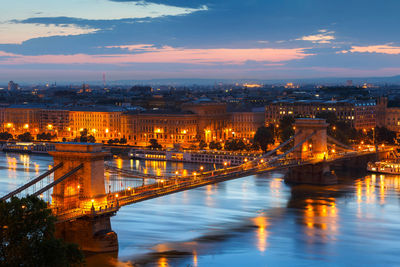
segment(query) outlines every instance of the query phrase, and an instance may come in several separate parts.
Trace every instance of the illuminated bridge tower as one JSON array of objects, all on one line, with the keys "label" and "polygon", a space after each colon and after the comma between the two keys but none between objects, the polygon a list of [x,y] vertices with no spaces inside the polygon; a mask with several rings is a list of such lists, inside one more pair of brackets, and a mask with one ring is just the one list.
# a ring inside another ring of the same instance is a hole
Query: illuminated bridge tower
[{"label": "illuminated bridge tower", "polygon": [[294,146],[298,146],[293,153],[295,158],[299,160],[311,160],[310,162],[297,167],[290,168],[285,177],[285,181],[292,183],[301,183],[321,185],[337,184],[337,177],[331,172],[328,163],[324,160],[328,158],[327,137],[327,127],[328,125],[324,119],[303,119],[296,119],[294,124],[295,130]]},{"label": "illuminated bridge tower", "polygon": [[[100,252],[114,251],[118,250],[117,236],[111,229],[110,216],[114,214],[114,209],[107,213],[107,198],[105,190],[104,173],[104,157],[108,154],[102,151],[102,144],[74,143],[60,143],[56,145],[56,151],[50,152],[54,159],[55,166],[62,162],[62,167],[56,170],[54,174],[54,181],[61,179],[66,179],[54,186],[52,198],[52,206],[55,213],[61,218],[66,217],[65,222],[56,223],[56,234],[67,241],[79,244],[82,249],[87,251]],[[70,220],[69,216],[80,215],[85,214],[74,220]],[[103,212],[97,212],[100,208],[103,207]]]},{"label": "illuminated bridge tower", "polygon": [[323,119],[305,119],[296,119],[294,124],[295,132],[294,147],[300,143],[304,140],[309,139],[296,149],[294,153],[296,158],[304,160],[310,158],[323,159],[327,157],[327,128],[329,124]]}]

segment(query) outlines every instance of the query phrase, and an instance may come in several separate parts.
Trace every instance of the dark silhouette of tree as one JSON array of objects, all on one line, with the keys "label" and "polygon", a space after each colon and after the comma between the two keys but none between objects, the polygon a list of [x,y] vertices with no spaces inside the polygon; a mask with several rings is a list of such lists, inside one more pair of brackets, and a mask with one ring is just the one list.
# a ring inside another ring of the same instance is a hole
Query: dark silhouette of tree
[{"label": "dark silhouette of tree", "polygon": [[95,143],[96,141],[94,136],[90,135],[88,135],[88,132],[86,128],[84,129],[80,132],[80,136],[79,138],[75,138],[76,143],[77,142],[90,143]]},{"label": "dark silhouette of tree", "polygon": [[268,147],[269,144],[273,144],[274,142],[274,125],[270,125],[269,127],[262,126],[258,128],[254,137],[253,142],[253,143],[257,145],[255,146],[260,148],[264,151],[267,151]]},{"label": "dark silhouette of tree", "polygon": [[230,151],[243,150],[247,147],[241,139],[231,139],[233,140],[228,140],[225,142],[224,149]]},{"label": "dark silhouette of tree", "polygon": [[150,146],[149,144],[148,148],[153,149],[160,149],[163,147],[158,143],[157,139],[150,139]]},{"label": "dark silhouette of tree", "polygon": [[199,143],[199,149],[203,150],[204,149],[208,146],[207,145],[205,141],[203,140],[202,139]]},{"label": "dark silhouette of tree", "polygon": [[7,132],[1,132],[0,135],[0,140],[8,140],[13,138],[13,135]]},{"label": "dark silhouette of tree", "polygon": [[24,198],[13,197],[8,203],[4,201],[0,202],[0,266],[60,266],[64,267],[77,266],[83,264],[84,257],[77,245],[66,243],[63,240],[54,238],[55,225],[55,217],[51,215],[51,210],[47,208],[47,204],[42,200],[33,196],[29,196]]},{"label": "dark silhouette of tree", "polygon": [[18,135],[18,140],[25,142],[31,142],[33,140],[33,136],[28,132],[26,132],[20,135]]},{"label": "dark silhouette of tree", "polygon": [[209,143],[209,149],[213,149],[220,150],[222,149],[222,145],[218,142],[212,141]]},{"label": "dark silhouette of tree", "polygon": [[279,136],[281,141],[283,142],[290,138],[290,137],[294,135],[293,123],[295,122],[295,118],[291,116],[285,116],[280,120],[279,125]]},{"label": "dark silhouette of tree", "polygon": [[376,142],[380,143],[383,142],[391,144],[394,144],[396,141],[396,132],[390,130],[384,127],[376,127],[375,131],[376,137]]},{"label": "dark silhouette of tree", "polygon": [[36,138],[38,139],[36,140],[51,140],[55,138],[57,136],[55,135],[50,134],[52,133],[47,133],[43,132],[43,133],[38,134]]}]

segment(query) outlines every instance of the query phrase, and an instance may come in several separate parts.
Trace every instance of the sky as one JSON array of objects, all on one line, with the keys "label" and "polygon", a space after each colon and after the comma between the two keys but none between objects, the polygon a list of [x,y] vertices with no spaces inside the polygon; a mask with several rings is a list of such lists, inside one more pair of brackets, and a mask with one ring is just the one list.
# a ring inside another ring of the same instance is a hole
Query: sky
[{"label": "sky", "polygon": [[287,79],[337,77],[375,77],[400,75],[400,15],[400,0],[337,0],[333,1],[315,0],[149,0],[141,1],[119,0],[1,0],[0,33],[0,81],[32,82],[57,81],[101,81],[104,72],[108,80],[183,79],[187,78],[206,79]]}]

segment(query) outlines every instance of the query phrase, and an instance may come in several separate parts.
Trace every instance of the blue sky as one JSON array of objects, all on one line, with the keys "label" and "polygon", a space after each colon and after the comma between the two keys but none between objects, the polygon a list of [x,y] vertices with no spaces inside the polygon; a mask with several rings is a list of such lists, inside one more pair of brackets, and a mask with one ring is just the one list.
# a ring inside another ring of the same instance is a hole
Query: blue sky
[{"label": "blue sky", "polygon": [[67,1],[35,0],[3,1],[0,22],[0,81],[77,81],[100,80],[104,71],[108,80],[169,78],[254,79],[285,79],[331,77],[366,77],[400,75],[400,37],[399,33],[400,19],[400,0],[377,1],[373,0],[338,0],[332,1],[310,0],[163,0],[144,1],[112,0],[71,0]]}]

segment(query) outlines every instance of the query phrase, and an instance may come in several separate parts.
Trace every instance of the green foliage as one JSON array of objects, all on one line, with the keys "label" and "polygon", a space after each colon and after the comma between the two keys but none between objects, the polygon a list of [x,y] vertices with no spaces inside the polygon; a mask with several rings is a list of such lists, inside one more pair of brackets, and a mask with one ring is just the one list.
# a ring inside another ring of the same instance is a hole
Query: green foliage
[{"label": "green foliage", "polygon": [[219,142],[213,141],[212,140],[209,144],[209,149],[221,150],[222,148],[222,146]]},{"label": "green foliage", "polygon": [[26,132],[20,135],[18,135],[18,140],[25,142],[31,142],[33,140],[33,136],[28,132]]},{"label": "green foliage", "polygon": [[75,244],[67,244],[62,240],[54,238],[55,224],[55,218],[51,213],[44,201],[34,196],[29,196],[21,199],[13,197],[10,202],[0,202],[0,266],[32,266],[45,267],[58,266],[65,267],[81,265],[84,259],[82,253]]},{"label": "green foliage", "polygon": [[260,148],[264,151],[267,151],[268,147],[269,144],[273,144],[274,142],[274,125],[270,125],[269,127],[262,126],[258,128],[254,137],[253,141],[256,146]]},{"label": "green foliage", "polygon": [[8,140],[13,138],[13,135],[7,132],[1,132],[0,135],[0,140]]},{"label": "green foliage", "polygon": [[230,139],[232,140],[228,140],[225,142],[224,149],[230,151],[242,150],[246,149],[246,145],[244,143],[241,139]]},{"label": "green foliage", "polygon": [[159,144],[157,139],[150,139],[150,146],[149,144],[148,148],[153,149],[161,149],[162,147],[163,146]]}]

